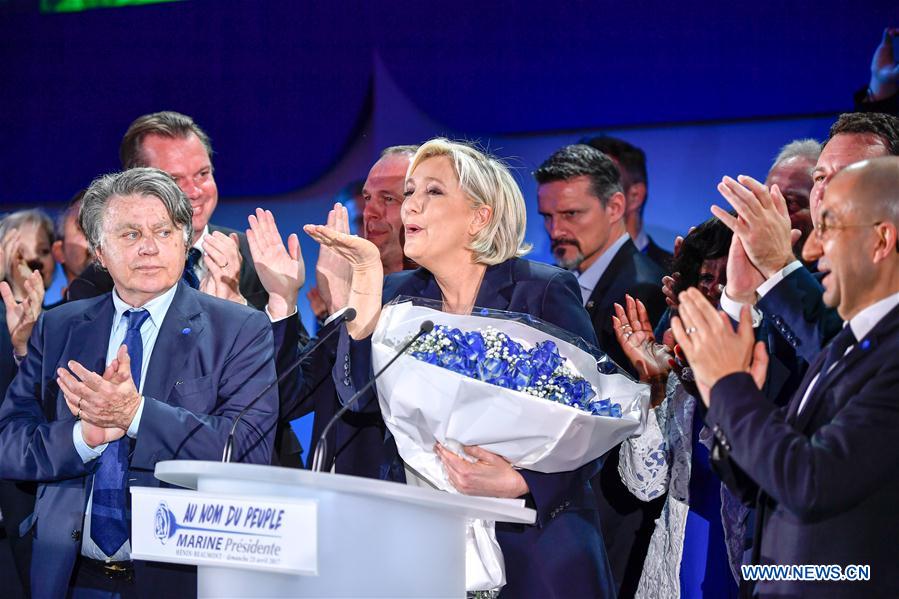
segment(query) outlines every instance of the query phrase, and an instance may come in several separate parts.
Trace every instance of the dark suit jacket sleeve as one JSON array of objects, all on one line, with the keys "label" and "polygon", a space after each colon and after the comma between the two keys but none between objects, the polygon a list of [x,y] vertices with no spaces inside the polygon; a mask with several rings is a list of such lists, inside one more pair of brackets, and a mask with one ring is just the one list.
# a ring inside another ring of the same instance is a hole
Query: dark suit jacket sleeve
[{"label": "dark suit jacket sleeve", "polygon": [[553,511],[564,506],[564,501],[574,495],[573,491],[579,488],[583,488],[586,482],[599,472],[602,464],[602,459],[597,459],[573,471],[554,473],[544,473],[522,469],[518,471],[526,481],[537,515],[535,524],[540,528],[552,519]]},{"label": "dark suit jacket sleeve", "polygon": [[899,468],[899,453],[895,449],[896,432],[899,428],[899,405],[896,401],[896,390],[899,385],[899,370],[893,362],[874,372],[831,421],[818,428],[811,436],[798,432],[784,420],[786,411],[765,400],[749,374],[737,373],[724,377],[711,389],[711,405],[707,419],[716,435],[728,446],[732,459],[771,496],[787,509],[801,518],[820,519],[837,514],[857,504],[883,483],[885,474]]},{"label": "dark suit jacket sleeve", "polygon": [[280,417],[283,422],[304,416],[312,411],[314,405],[309,396],[331,375],[337,349],[338,331],[333,330],[341,324],[333,321],[322,328],[317,336],[304,345],[302,334],[302,326],[297,313],[292,316],[271,324],[275,339],[277,372],[279,377],[288,370],[296,360],[320,340],[325,339],[317,349],[304,355],[301,363],[294,373],[288,375],[279,385],[280,407]]},{"label": "dark suit jacket sleeve", "polygon": [[[275,381],[274,347],[271,327],[265,313],[249,312],[242,323],[236,323],[238,330],[219,377],[218,389],[214,387],[213,376],[203,377],[189,387],[176,385],[173,395],[178,394],[181,401],[174,404],[146,397],[131,463],[133,467],[152,470],[157,461],[176,459],[219,460],[234,419],[266,386]],[[234,461],[270,464],[274,433],[278,412],[277,388],[273,387],[243,416],[235,432]],[[191,397],[199,404],[210,395],[215,397],[214,406],[205,413],[196,413],[182,406],[192,403]]]},{"label": "dark suit jacket sleeve", "polygon": [[10,387],[0,409],[0,475],[3,479],[49,481],[82,476],[91,470],[92,466],[84,464],[74,446],[73,437],[74,417],[70,413],[59,415],[54,421],[49,421],[43,410],[44,397],[54,408],[58,389],[55,383],[55,375],[46,382],[42,368],[46,314],[39,318],[29,341],[28,353]]},{"label": "dark suit jacket sleeve", "polygon": [[823,301],[823,287],[806,268],[798,268],[792,272],[773,288],[758,302],[758,306],[802,358],[811,363],[829,339],[841,329],[842,322],[836,311],[827,307]]}]

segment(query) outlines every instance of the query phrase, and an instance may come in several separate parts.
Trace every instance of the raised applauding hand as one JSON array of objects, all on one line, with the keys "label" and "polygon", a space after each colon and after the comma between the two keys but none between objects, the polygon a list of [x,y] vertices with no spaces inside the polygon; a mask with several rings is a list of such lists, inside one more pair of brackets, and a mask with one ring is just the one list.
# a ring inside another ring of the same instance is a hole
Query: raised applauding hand
[{"label": "raised applauding hand", "polygon": [[352,272],[352,280],[347,304],[356,310],[356,318],[347,324],[347,329],[351,337],[358,340],[370,336],[376,326],[380,313],[383,282],[383,268],[378,248],[371,242],[361,237],[336,230],[336,226],[320,225],[305,225],[303,230],[323,247],[332,251],[339,257],[347,261]]},{"label": "raised applauding hand", "polygon": [[740,238],[745,253],[752,265],[767,279],[786,266],[795,259],[792,248],[801,235],[800,231],[791,229],[791,223],[785,199],[777,186],[773,185],[770,190],[763,184],[751,177],[741,175],[735,180],[730,177],[724,177],[717,189],[737,213],[736,217],[717,206],[712,206],[711,211],[717,217]]},{"label": "raised applauding hand", "polygon": [[57,381],[71,412],[82,421],[82,435],[85,442],[92,447],[121,438],[130,426],[140,403],[140,396],[132,378],[130,358],[126,346],[121,345],[115,358],[107,367],[102,375],[92,372],[76,361],[72,360],[67,363],[69,370],[62,368],[57,369]]},{"label": "raised applauding hand", "polygon": [[[325,304],[328,313],[331,314],[346,306],[348,302],[352,279],[352,268],[348,260],[333,249],[322,243],[316,265],[316,285],[321,299]],[[348,211],[343,205],[336,203],[328,215],[326,226],[340,233],[350,235]]]},{"label": "raised applauding hand", "polygon": [[239,287],[242,258],[239,249],[239,238],[234,232],[228,236],[216,230],[206,236],[203,242],[204,256],[204,261],[207,271],[200,283],[200,290],[210,295],[242,304],[247,304],[241,293]]},{"label": "raised applauding hand", "polygon": [[256,213],[248,217],[250,228],[246,232],[255,267],[261,282],[269,294],[268,310],[274,318],[278,318],[292,314],[296,309],[298,292],[305,282],[305,267],[297,235],[290,234],[286,248],[283,242],[273,215],[270,211],[257,208]]},{"label": "raised applauding hand", "polygon": [[899,28],[885,28],[881,42],[873,54],[871,66],[871,77],[869,85],[872,100],[882,100],[899,92],[899,65],[894,58],[893,38],[899,35]]},{"label": "raised applauding hand", "polygon": [[613,324],[616,337],[625,354],[636,369],[641,381],[648,381],[654,378],[667,375],[671,368],[669,361],[673,358],[667,347],[656,342],[648,314],[642,301],[626,294],[624,307],[617,303],[614,304],[615,315],[612,316]]},{"label": "raised applauding hand", "polygon": [[41,272],[34,270],[24,280],[23,284],[24,296],[21,302],[17,302],[13,292],[8,283],[4,281],[0,282],[0,294],[5,305],[6,321],[15,355],[21,357],[25,356],[27,352],[27,345],[32,331],[41,313],[45,292]]},{"label": "raised applauding hand", "polygon": [[672,318],[672,330],[677,341],[693,369],[696,383],[705,404],[709,405],[709,392],[712,386],[723,377],[738,372],[749,372],[760,389],[764,383],[768,364],[768,356],[763,342],[754,343],[754,335],[749,306],[743,308],[738,328],[735,332],[729,317],[716,309],[698,289],[690,288],[679,295],[680,304],[679,315]]}]

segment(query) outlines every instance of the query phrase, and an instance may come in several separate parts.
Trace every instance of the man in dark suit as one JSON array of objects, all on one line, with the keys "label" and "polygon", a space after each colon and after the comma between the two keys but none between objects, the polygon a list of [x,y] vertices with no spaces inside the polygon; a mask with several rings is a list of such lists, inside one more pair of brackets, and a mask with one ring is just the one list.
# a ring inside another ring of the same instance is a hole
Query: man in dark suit
[{"label": "man in dark suit", "polygon": [[[185,277],[189,284],[215,296],[263,309],[267,302],[267,295],[256,273],[245,235],[229,228],[214,225],[209,222],[217,205],[218,193],[211,156],[213,152],[208,135],[188,116],[171,111],[142,115],[130,125],[121,142],[120,159],[123,168],[146,167],[158,168],[170,174],[190,201],[193,212],[192,226],[194,243],[188,254]],[[103,270],[92,264],[70,287],[68,299],[82,299],[108,292],[112,287],[112,282]]]},{"label": "man in dark suit", "polygon": [[[614,303],[624,303],[625,293],[642,300],[652,321],[657,322],[666,308],[661,288],[662,270],[646,256],[639,252],[629,237],[625,224],[626,199],[622,190],[619,171],[611,159],[593,147],[580,144],[563,147],[548,158],[534,173],[538,186],[538,204],[558,265],[576,272],[583,302],[590,316],[601,350],[605,352],[620,366],[635,375],[615,336],[611,319]],[[622,483],[618,471],[618,447],[606,455],[601,473],[591,481],[599,506],[604,538],[620,597],[631,597],[636,590],[654,524],[664,503],[664,496],[646,504],[633,496]]]},{"label": "man in dark suit", "polygon": [[[826,580],[762,580],[755,591],[761,597],[899,597],[899,567],[895,559],[895,540],[899,532],[899,483],[892,474],[899,461],[899,447],[895,442],[899,413],[896,394],[899,378],[899,157],[881,157],[850,165],[832,178],[818,207],[816,230],[805,248],[816,259],[823,276],[823,302],[847,323],[829,345],[813,360],[802,383],[786,408],[778,408],[758,391],[768,359],[761,343],[754,348],[749,311],[744,309],[738,332],[693,290],[681,294],[680,318],[673,321],[674,334],[690,361],[709,411],[706,419],[724,452],[762,490],[758,517],[761,521],[760,560],[761,565],[834,565],[840,568],[827,570]],[[852,581],[854,565],[869,566],[870,581]],[[842,572],[851,578],[840,581]]]},{"label": "man in dark suit", "polygon": [[[334,317],[346,307],[350,291],[350,278],[340,276],[338,264],[343,261],[323,246],[320,251],[315,273],[319,296],[325,305],[329,318],[318,332],[318,338],[328,337],[315,353],[309,356],[299,378],[291,378],[289,382],[302,381],[301,389],[289,384],[281,386],[281,420],[286,423],[314,411],[311,445],[307,454],[307,465],[311,467],[316,446],[324,428],[339,407],[331,373],[336,357],[337,336],[328,336],[336,322]],[[403,227],[400,211],[403,201],[405,175],[417,147],[409,145],[386,147],[371,168],[362,187],[362,237],[372,242],[378,249],[385,276],[403,270],[407,263],[403,251]],[[296,358],[283,348],[297,347],[299,330],[295,305],[289,307],[290,317],[284,319],[280,306],[269,306],[269,315],[278,320],[273,326],[279,351],[279,371]],[[328,455],[336,456],[336,472],[350,472],[362,476],[377,477],[379,464],[372,456],[352,451],[345,452],[334,444],[334,436],[327,438]],[[364,443],[364,438],[383,439],[385,432],[383,421],[349,413],[346,418],[356,418],[357,433],[354,443]],[[279,239],[272,238],[271,247],[280,246]],[[270,263],[270,258],[259,256],[261,262]],[[251,247],[257,253],[261,246],[254,243]],[[294,298],[280,305],[296,304]],[[263,237],[263,228],[253,232]],[[268,284],[268,278],[263,276],[263,284]]]},{"label": "man in dark suit", "polygon": [[[84,196],[80,220],[93,252],[115,282],[113,292],[96,298],[66,304],[44,313],[33,331],[26,356],[0,410],[0,477],[40,482],[34,512],[21,526],[34,540],[31,591],[36,597],[65,596],[67,591],[116,593],[122,596],[196,596],[193,568],[130,561],[128,485],[159,486],[152,473],[158,461],[174,459],[218,460],[235,416],[275,378],[272,332],[267,318],[258,311],[197,292],[181,281],[185,255],[193,234],[190,203],[168,175],[156,169],[136,168],[96,180]],[[263,395],[237,428],[235,449],[239,461],[269,463],[277,411],[277,394],[272,390]]]},{"label": "man in dark suit", "polygon": [[645,152],[627,141],[607,135],[601,135],[596,137],[585,138],[582,142],[601,151],[614,161],[620,172],[622,189],[626,199],[625,218],[625,226],[637,249],[658,265],[666,274],[670,272],[673,254],[660,246],[645,232],[643,216],[648,196],[648,181]]},{"label": "man in dark suit", "polygon": [[[827,340],[839,331],[842,322],[838,314],[823,303],[821,285],[817,278],[793,256],[791,241],[791,223],[782,191],[775,192],[748,177],[725,177],[718,189],[737,212],[739,219],[714,206],[712,212],[732,229],[739,242],[739,250],[729,256],[727,285],[721,299],[722,308],[733,318],[738,318],[741,304],[754,304],[789,343],[798,356],[808,362],[814,359]],[[873,113],[848,113],[840,116],[833,125],[813,171],[813,185],[809,201],[813,224],[817,222],[817,206],[825,189],[834,176],[848,165],[863,159],[899,154],[899,119],[889,115]],[[803,255],[806,262],[814,261],[814,255]]]}]

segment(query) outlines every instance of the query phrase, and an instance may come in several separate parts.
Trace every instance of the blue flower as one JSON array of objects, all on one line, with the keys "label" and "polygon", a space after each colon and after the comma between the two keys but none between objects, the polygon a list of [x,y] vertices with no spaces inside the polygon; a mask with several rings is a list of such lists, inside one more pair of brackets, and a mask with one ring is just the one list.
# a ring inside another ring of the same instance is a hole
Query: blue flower
[{"label": "blue flower", "polygon": [[[442,367],[465,376],[567,405],[600,416],[621,417],[621,406],[607,399],[595,400],[596,393],[591,384],[571,369],[559,352],[555,343],[549,340],[538,343],[530,349],[500,331],[490,328],[468,332],[438,324],[431,332],[421,337],[411,348],[410,355],[424,362]],[[610,361],[606,360],[596,366],[602,372],[615,372],[618,368]]]}]

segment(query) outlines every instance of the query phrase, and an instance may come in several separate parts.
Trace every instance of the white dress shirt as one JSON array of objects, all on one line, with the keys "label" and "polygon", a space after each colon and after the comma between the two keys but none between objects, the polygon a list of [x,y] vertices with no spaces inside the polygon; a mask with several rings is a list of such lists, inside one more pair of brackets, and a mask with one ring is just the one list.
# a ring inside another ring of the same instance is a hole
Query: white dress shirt
[{"label": "white dress shirt", "polygon": [[[163,294],[151,300],[139,308],[134,308],[123,301],[113,289],[112,296],[115,311],[111,328],[105,365],[109,365],[116,357],[119,348],[124,342],[128,327],[128,320],[123,317],[126,311],[143,309],[149,312],[149,316],[140,329],[143,346],[140,384],[137,392],[141,393],[145,383],[147,370],[161,326],[177,290],[177,284]],[[93,493],[92,489],[85,509],[81,554],[92,559],[108,561],[121,561],[130,559],[130,540],[126,542],[113,556],[106,556],[92,540],[90,534],[90,525]],[[87,445],[82,437],[82,421],[76,421],[73,430],[73,440],[76,451],[85,463],[98,458],[109,444],[103,444],[94,448]],[[129,438],[136,438],[144,405],[144,399],[141,394],[140,404],[126,433]]]},{"label": "white dress shirt", "polygon": [[[899,293],[895,293],[872,304],[859,312],[844,326],[850,326],[856,339],[860,341],[893,309],[899,304]],[[802,398],[797,414],[802,411],[812,391],[815,387],[822,373],[819,372],[810,383]],[[849,347],[843,355],[844,356],[853,351],[857,344]],[[831,371],[840,360],[836,360],[830,368]]]}]

